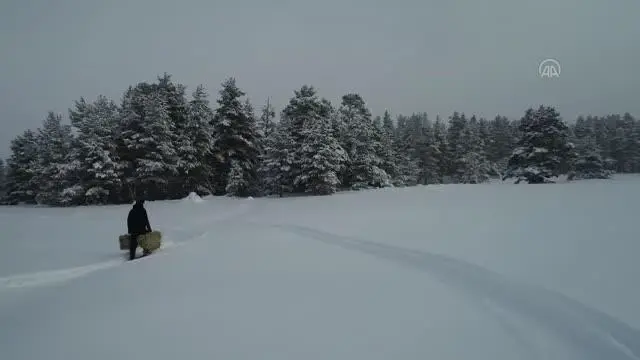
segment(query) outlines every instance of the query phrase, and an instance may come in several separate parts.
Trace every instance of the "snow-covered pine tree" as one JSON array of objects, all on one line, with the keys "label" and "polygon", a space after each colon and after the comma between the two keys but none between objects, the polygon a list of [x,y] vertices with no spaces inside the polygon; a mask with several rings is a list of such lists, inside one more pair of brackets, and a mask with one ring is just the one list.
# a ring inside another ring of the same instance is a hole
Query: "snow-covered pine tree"
[{"label": "snow-covered pine tree", "polygon": [[262,190],[265,195],[278,195],[282,197],[284,193],[290,193],[294,191],[292,169],[295,159],[297,148],[291,136],[291,132],[285,119],[276,124],[272,132],[265,138],[264,142],[262,160],[259,172],[261,181],[261,186]]},{"label": "snow-covered pine tree", "polygon": [[43,122],[42,127],[38,129],[37,136],[38,148],[40,152],[39,161],[39,170],[36,175],[36,180],[39,185],[39,190],[36,196],[36,201],[40,204],[56,206],[63,205],[71,205],[77,198],[82,196],[81,188],[78,183],[73,173],[75,169],[71,168],[71,148],[73,139],[71,126],[62,123],[62,116],[50,111]]},{"label": "snow-covered pine tree", "polygon": [[602,154],[606,167],[610,170],[615,171],[616,167],[616,161],[612,158],[611,153],[609,133],[605,119],[601,117],[593,116],[587,116],[587,122],[592,123],[595,133],[596,143],[598,148],[602,150]]},{"label": "snow-covered pine tree", "polygon": [[563,172],[563,165],[571,161],[574,145],[568,141],[568,127],[561,119],[559,113],[552,107],[541,106],[536,110],[529,108],[522,119],[520,125],[520,129],[523,134],[509,160],[507,170],[502,180],[515,178],[517,184],[524,179],[530,184],[548,183],[553,182],[551,178],[560,176]]},{"label": "snow-covered pine tree", "polygon": [[398,168],[396,164],[396,156],[394,146],[394,137],[395,127],[389,111],[385,110],[382,120],[382,129],[380,144],[380,157],[382,161],[380,166],[388,175],[392,184],[398,176]]},{"label": "snow-covered pine tree", "polygon": [[276,125],[275,118],[275,111],[268,97],[266,103],[266,104],[261,107],[260,115],[256,121],[257,136],[259,145],[259,160],[257,174],[257,187],[256,192],[261,195],[267,195],[270,191],[267,187],[267,183],[264,177],[268,174],[264,173],[265,169],[264,164],[267,158],[267,148],[271,145],[268,141],[272,140],[272,135],[275,130]]},{"label": "snow-covered pine tree", "polygon": [[395,155],[393,152],[393,146],[392,137],[389,136],[385,128],[381,117],[377,116],[373,122],[373,138],[375,146],[375,151],[380,163],[379,168],[385,172],[387,180],[385,186],[392,186],[393,179],[396,175],[397,171],[395,164]]},{"label": "snow-covered pine tree", "polygon": [[231,161],[231,168],[228,177],[225,190],[228,196],[235,196],[238,194],[242,194],[247,192],[247,190],[250,186],[245,176],[243,167],[240,162],[235,159]]},{"label": "snow-covered pine tree", "polygon": [[438,114],[435,121],[433,125],[433,136],[434,142],[437,148],[438,158],[438,170],[439,176],[442,182],[445,182],[449,161],[450,163],[449,156],[447,138],[447,131],[446,124],[442,120]]},{"label": "snow-covered pine tree", "polygon": [[178,174],[178,150],[174,147],[176,143],[172,140],[176,137],[172,130],[171,120],[169,116],[167,100],[158,92],[154,92],[145,97],[144,108],[143,128],[145,132],[141,136],[140,141],[144,146],[145,151],[135,162],[135,176],[146,189],[149,199],[162,199],[172,196],[168,193],[171,185],[170,180]]},{"label": "snow-covered pine tree", "polygon": [[[167,178],[167,184],[162,186],[166,188],[166,195],[170,198],[181,198],[185,196],[192,190],[187,182],[188,174],[195,168],[197,159],[196,152],[193,141],[188,132],[188,117],[189,107],[186,95],[186,87],[182,84],[173,82],[172,75],[165,72],[162,76],[157,76],[157,84],[151,84],[151,92],[159,94],[166,104],[166,110],[169,121],[169,130],[171,137],[171,148],[175,149],[175,172]],[[147,91],[145,95],[151,95]]]},{"label": "snow-covered pine tree", "polygon": [[243,196],[258,195],[261,190],[261,185],[258,176],[261,160],[261,155],[264,151],[263,146],[263,139],[260,134],[253,106],[248,98],[243,103],[244,112],[248,123],[248,134],[253,134],[253,143],[255,147],[252,157],[250,161],[250,166],[242,166],[242,162],[236,160],[232,160],[231,169],[228,176],[226,190],[227,195],[232,196]]},{"label": "snow-covered pine tree", "polygon": [[447,139],[449,160],[447,174],[454,182],[458,182],[459,180],[460,167],[462,163],[461,160],[466,154],[468,148],[464,138],[464,132],[468,125],[468,121],[464,113],[454,112],[449,119],[449,125],[447,131]]},{"label": "snow-covered pine tree", "polygon": [[484,142],[480,136],[480,125],[475,116],[472,116],[467,123],[463,131],[463,144],[464,150],[462,156],[456,159],[455,166],[457,170],[454,177],[458,183],[467,183],[476,184],[488,181],[490,177],[491,167],[489,161],[486,159]]},{"label": "snow-covered pine tree", "polygon": [[408,117],[404,115],[400,114],[399,113],[396,117],[396,123],[394,135],[395,140],[397,140],[401,138],[405,132],[406,126],[407,128]]},{"label": "snow-covered pine tree", "polygon": [[580,115],[576,120],[575,124],[568,127],[577,141],[578,140],[589,136],[596,135],[592,132],[594,132],[593,124],[587,122],[584,116]]},{"label": "snow-covered pine tree", "polygon": [[227,195],[240,196],[247,196],[253,193],[257,184],[257,173],[260,157],[257,127],[253,115],[248,113],[246,103],[241,103],[240,98],[246,94],[238,88],[234,78],[229,78],[223,82],[218,101],[219,108],[215,110],[213,121],[213,128],[214,138],[213,143],[214,177],[215,195],[225,194],[232,166],[232,161],[236,160],[237,166],[242,167],[242,175],[246,184],[252,184],[247,188],[243,188],[238,192]]},{"label": "snow-covered pine tree", "polygon": [[621,127],[613,127],[611,131],[608,136],[609,140],[610,157],[611,157],[615,164],[615,170],[618,174],[624,172],[625,155],[626,135],[624,129]]},{"label": "snow-covered pine tree", "polygon": [[[298,159],[302,160],[300,173],[294,180],[294,185],[303,189],[305,193],[310,193],[316,195],[328,195],[337,192],[340,186],[340,180],[338,175],[342,170],[346,163],[348,157],[346,152],[342,147],[334,136],[331,119],[329,114],[322,116],[324,112],[320,112],[318,117],[312,118],[313,120],[303,122],[302,136],[303,140],[301,145]],[[321,106],[326,106],[329,104],[325,103]]]},{"label": "snow-covered pine tree", "polygon": [[640,172],[640,122],[632,117],[629,113],[625,113],[623,117],[625,125],[625,135],[626,133],[624,144],[624,158],[623,171],[627,173],[636,173]]},{"label": "snow-covered pine tree", "polygon": [[121,184],[118,174],[118,162],[114,135],[118,121],[119,110],[116,104],[101,94],[92,104],[88,104],[83,97],[75,103],[75,109],[69,109],[69,115],[72,126],[76,129],[77,135],[74,139],[72,153],[72,164],[79,184],[82,188],[82,193],[78,200],[81,204],[104,204],[117,202],[117,196],[120,192]]},{"label": "snow-covered pine tree", "polygon": [[192,94],[192,99],[188,105],[187,124],[185,128],[185,132],[190,140],[193,153],[185,154],[184,152],[182,162],[189,165],[185,167],[186,171],[185,188],[190,192],[195,192],[201,194],[213,194],[213,189],[211,185],[211,178],[212,174],[211,163],[213,140],[213,131],[212,127],[213,113],[208,98],[208,94],[204,86],[199,85]]},{"label": "snow-covered pine tree", "polygon": [[603,155],[605,158],[609,157],[608,141],[607,136],[607,130],[606,125],[602,118],[597,116],[593,116],[589,115],[587,118],[588,123],[592,124],[595,134],[596,141],[599,148],[603,150]]},{"label": "snow-covered pine tree", "polygon": [[[347,141],[351,138],[349,134],[347,124],[345,120],[339,111],[332,111],[330,117],[332,125],[333,135],[338,141],[341,147],[347,151]],[[350,188],[350,171],[351,167],[350,165],[350,160],[347,153],[347,159],[345,165],[342,169],[338,174],[338,177],[340,181],[341,188],[346,189]]]},{"label": "snow-covered pine tree", "polygon": [[625,130],[625,121],[628,127],[632,116],[626,113],[625,116],[611,115],[606,117],[588,116],[579,116],[574,124],[570,127],[576,140],[576,143],[580,148],[579,139],[584,138],[586,133],[593,133],[596,143],[596,147],[599,151],[604,163],[606,169],[620,172],[624,170],[627,153],[627,149],[626,145],[628,140]]},{"label": "snow-covered pine tree", "polygon": [[405,144],[406,148],[405,152],[409,154],[410,159],[416,164],[415,173],[411,172],[410,176],[415,178],[415,184],[413,182],[409,185],[422,184],[426,183],[424,170],[425,164],[429,162],[427,151],[427,147],[425,135],[425,127],[428,126],[429,121],[426,113],[415,113],[408,117],[404,130],[403,139],[403,144]]},{"label": "snow-covered pine tree", "polygon": [[385,132],[386,136],[392,140],[394,136],[395,132],[395,126],[393,120],[389,111],[385,110],[382,120],[382,125]]},{"label": "snow-covered pine tree", "polygon": [[600,150],[597,145],[595,134],[596,133],[589,132],[585,133],[580,133],[580,137],[577,141],[577,158],[573,165],[573,169],[569,173],[568,180],[592,179],[607,179],[611,177],[612,171],[607,169]]},{"label": "snow-covered pine tree", "polygon": [[269,99],[268,98],[266,104],[262,107],[260,116],[257,123],[258,131],[261,138],[265,139],[271,136],[271,134],[275,129],[276,125],[275,118],[276,113],[274,108]]},{"label": "snow-covered pine tree", "polygon": [[482,150],[486,157],[488,157],[489,148],[492,144],[492,141],[490,129],[490,123],[484,118],[480,118],[478,121],[478,134],[479,138],[482,143]]},{"label": "snow-covered pine tree", "polygon": [[5,194],[6,188],[5,189],[6,181],[6,169],[4,161],[1,157],[0,159],[0,202],[1,202]]},{"label": "snow-covered pine tree", "polygon": [[419,183],[426,185],[431,184],[438,184],[442,183],[442,174],[440,170],[440,164],[442,155],[435,136],[434,127],[430,120],[426,120],[423,126],[421,140],[419,144],[419,151],[421,170]]},{"label": "snow-covered pine tree", "polygon": [[5,187],[6,192],[2,203],[13,205],[22,203],[35,204],[35,197],[38,193],[39,185],[37,181],[37,176],[40,171],[40,164],[39,157],[41,153],[38,146],[37,137],[36,133],[31,130],[26,130],[11,141],[10,147],[11,151],[10,157],[7,160],[7,173]]},{"label": "snow-covered pine tree", "polygon": [[372,121],[374,127],[380,129],[382,129],[382,120],[381,116],[378,115],[374,117]]},{"label": "snow-covered pine tree", "polygon": [[418,179],[420,172],[420,165],[419,160],[416,155],[415,138],[418,136],[413,133],[421,131],[410,125],[410,119],[403,115],[398,115],[395,142],[394,146],[396,155],[396,161],[398,172],[398,176],[393,182],[394,186],[414,186],[418,183]]},{"label": "snow-covered pine tree", "polygon": [[345,186],[348,186],[355,190],[376,187],[384,187],[390,185],[390,179],[388,174],[381,168],[382,160],[379,156],[380,140],[376,136],[373,122],[371,118],[371,114],[362,98],[359,94],[351,93],[343,96],[341,105],[338,111],[342,122],[346,125],[346,134],[341,146],[347,151],[347,177]]},{"label": "snow-covered pine tree", "polygon": [[[321,99],[317,96],[315,87],[308,85],[303,85],[300,89],[294,91],[294,96],[290,99],[289,104],[281,111],[281,122],[285,123],[288,130],[290,138],[294,145],[295,149],[294,156],[290,172],[293,179],[297,179],[303,177],[302,170],[303,163],[307,161],[306,157],[309,152],[303,151],[302,146],[311,127],[311,123],[327,119],[331,125],[331,135],[336,138],[335,133],[340,130],[339,117],[335,115],[331,103],[326,99]],[[306,191],[304,183],[299,182],[294,184],[293,193],[302,193]]]},{"label": "snow-covered pine tree", "polygon": [[116,140],[118,164],[118,177],[121,181],[123,185],[123,190],[120,195],[120,200],[124,202],[130,202],[138,196],[138,190],[142,195],[145,191],[140,188],[140,184],[135,177],[135,162],[137,158],[142,156],[145,151],[145,146],[140,140],[144,134],[143,121],[144,112],[143,103],[144,95],[140,92],[139,88],[130,86],[123,95],[120,110],[117,134]]},{"label": "snow-covered pine tree", "polygon": [[628,132],[623,121],[623,118],[618,114],[612,114],[604,117],[602,120],[606,129],[606,136],[608,140],[608,143],[606,147],[609,150],[607,155],[612,159],[615,164],[615,172],[620,173],[624,172],[625,160],[626,158],[625,153],[626,153],[625,149],[626,139]]},{"label": "snow-covered pine tree", "polygon": [[174,147],[175,143],[166,98],[163,94],[147,84],[142,83],[126,91],[121,108],[118,157],[121,161],[122,179],[129,189],[129,201],[135,196],[143,196],[149,200],[158,200],[170,198],[169,194],[170,180],[178,176],[177,161],[177,152]]},{"label": "snow-covered pine tree", "polygon": [[515,125],[510,122],[509,119],[503,116],[498,115],[489,123],[490,141],[487,147],[487,158],[494,166],[497,173],[502,176],[507,166],[508,160],[516,145],[517,139],[514,130]]}]

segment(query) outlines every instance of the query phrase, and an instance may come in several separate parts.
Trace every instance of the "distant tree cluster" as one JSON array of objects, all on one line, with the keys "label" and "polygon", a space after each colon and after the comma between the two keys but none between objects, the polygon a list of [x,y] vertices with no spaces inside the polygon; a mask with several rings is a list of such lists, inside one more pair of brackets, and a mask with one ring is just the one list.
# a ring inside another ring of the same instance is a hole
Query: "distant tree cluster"
[{"label": "distant tree cluster", "polygon": [[314,87],[305,85],[298,89],[276,119],[276,111],[268,101],[258,113],[232,77],[224,81],[214,108],[204,87],[199,85],[187,99],[186,87],[174,81],[166,74],[153,83],[144,82],[127,88],[119,104],[101,95],[91,103],[81,97],[68,112],[69,124],[65,124],[61,115],[50,112],[39,129],[26,131],[11,142],[11,155],[6,162],[0,161],[0,194],[5,204],[41,204],[55,206],[128,203],[140,196],[150,200],[180,199],[192,192],[202,195],[261,196],[300,194],[328,195],[338,191],[442,183],[482,183],[495,178],[546,184],[562,174],[574,179],[609,178],[611,174],[640,172],[640,123],[629,114],[580,118],[571,126],[565,124],[556,110],[545,106],[527,110],[521,119],[511,120],[499,115],[491,120],[454,112],[445,123],[439,116],[433,121],[424,113],[392,116],[388,111],[374,118],[362,97],[354,93],[345,94],[337,107],[318,95]]}]

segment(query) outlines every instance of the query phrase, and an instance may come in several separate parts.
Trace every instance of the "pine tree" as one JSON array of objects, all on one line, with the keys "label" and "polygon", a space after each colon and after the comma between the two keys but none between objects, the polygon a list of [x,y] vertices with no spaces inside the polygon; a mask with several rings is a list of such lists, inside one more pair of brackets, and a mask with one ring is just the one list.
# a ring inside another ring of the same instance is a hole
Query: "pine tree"
[{"label": "pine tree", "polygon": [[228,196],[235,196],[238,194],[242,194],[247,192],[247,190],[250,186],[244,173],[243,165],[235,159],[231,161],[231,168],[228,177],[225,190]]},{"label": "pine tree", "polygon": [[213,189],[210,183],[212,172],[210,160],[212,156],[213,136],[213,130],[211,125],[213,118],[213,113],[208,98],[208,94],[204,86],[199,85],[192,94],[192,99],[188,105],[187,124],[185,128],[185,132],[190,139],[192,152],[186,152],[185,157],[181,160],[188,166],[183,167],[187,170],[185,174],[185,188],[190,192],[195,192],[201,194],[213,194]]},{"label": "pine tree", "polygon": [[38,148],[40,152],[39,159],[39,170],[36,175],[36,180],[40,187],[35,199],[39,204],[50,205],[69,205],[82,195],[80,185],[74,181],[73,174],[70,174],[71,170],[71,147],[73,139],[70,125],[63,124],[61,115],[49,112],[47,117],[43,122],[42,127],[38,129],[37,136]]},{"label": "pine tree", "polygon": [[385,110],[382,121],[383,123],[383,128],[385,132],[385,134],[388,138],[393,139],[395,132],[395,126],[391,117],[391,115],[388,110]]},{"label": "pine tree", "polygon": [[8,204],[15,205],[22,203],[32,204],[36,203],[35,198],[39,189],[37,178],[40,171],[40,162],[39,157],[41,153],[38,146],[37,137],[35,132],[31,130],[26,130],[20,135],[13,139],[10,146],[11,154],[7,161],[7,172],[5,188],[6,192],[4,202]]},{"label": "pine tree", "polygon": [[294,180],[294,185],[303,188],[305,192],[317,195],[327,195],[335,193],[341,184],[338,175],[347,162],[347,153],[340,145],[338,141],[333,135],[332,123],[329,116],[325,116],[304,123],[302,131],[303,141],[301,145],[300,157],[302,161],[300,174]]},{"label": "pine tree", "polygon": [[608,143],[606,147],[608,150],[607,156],[610,157],[615,165],[615,171],[619,173],[625,172],[624,170],[626,155],[625,143],[627,134],[622,117],[617,114],[605,116],[602,120],[606,129],[606,136]]},{"label": "pine tree", "polygon": [[[134,87],[130,86],[125,92],[120,109],[120,119],[116,134],[119,163],[119,176],[123,182],[123,191],[120,195],[122,201],[131,201],[134,196],[145,194],[154,199],[179,198],[186,194],[190,185],[187,175],[193,168],[195,148],[188,132],[189,121],[188,117],[189,107],[185,94],[186,86],[172,82],[170,75],[166,74],[157,78],[157,83],[139,83]],[[166,172],[163,179],[139,179],[136,174],[139,160],[147,151],[144,146],[149,146],[151,152],[157,152],[156,160],[146,159],[150,161],[158,161],[162,156]],[[161,145],[149,142],[145,145],[138,143],[140,138],[148,140],[153,138],[163,139]],[[151,117],[163,124],[156,124],[153,131],[159,132],[154,135],[150,134],[149,125],[155,121]],[[159,109],[151,109],[157,105]]]},{"label": "pine tree", "polygon": [[273,131],[275,130],[276,124],[274,120],[276,115],[273,107],[270,103],[268,98],[266,104],[262,108],[260,117],[258,121],[258,128],[259,134],[261,138],[266,138],[270,137]]},{"label": "pine tree", "polygon": [[[314,123],[326,120],[330,125],[330,134],[335,139],[335,134],[338,123],[333,114],[333,108],[328,100],[318,98],[314,86],[304,85],[298,90],[294,91],[294,97],[291,98],[288,105],[284,108],[281,114],[281,120],[285,125],[289,132],[288,136],[296,148],[293,157],[292,165],[290,171],[290,176],[294,179],[302,179],[305,175],[303,172],[303,164],[307,162],[308,151],[303,150],[302,145],[307,142],[306,137],[310,135],[310,130]],[[304,182],[296,181],[292,192],[297,193],[305,193],[307,188]],[[343,171],[343,166],[339,171]]]},{"label": "pine tree", "polygon": [[614,127],[612,132],[608,135],[609,141],[610,156],[615,164],[615,171],[619,173],[623,173],[625,164],[625,152],[626,135],[623,128]]},{"label": "pine tree", "polygon": [[595,130],[592,123],[588,123],[584,116],[578,116],[574,125],[569,127],[572,131],[575,138],[577,140],[593,135],[594,135]]},{"label": "pine tree", "polygon": [[[143,118],[144,114],[143,104],[144,95],[140,92],[139,87],[135,88],[130,86],[125,92],[122,98],[116,140],[118,164],[118,177],[121,181],[123,185],[123,190],[120,195],[120,199],[124,202],[130,202],[138,196],[139,181],[135,177],[135,161],[145,152],[145,147],[140,140],[143,134],[144,130]],[[140,189],[141,194],[144,191]]]},{"label": "pine tree", "polygon": [[351,160],[349,157],[347,149],[348,143],[351,138],[347,124],[340,111],[331,111],[330,119],[332,126],[332,132],[334,136],[338,141],[340,145],[347,153],[347,157],[345,165],[338,174],[338,177],[342,188],[346,189],[350,188],[351,174],[351,165],[350,167]]},{"label": "pine tree", "polygon": [[294,191],[294,177],[292,171],[294,164],[297,148],[291,136],[291,132],[286,121],[281,121],[266,138],[264,142],[262,160],[259,173],[264,194],[269,195],[278,195],[282,197],[284,193],[290,193]]},{"label": "pine tree", "polygon": [[397,178],[398,174],[398,168],[396,164],[396,155],[394,147],[394,135],[395,129],[393,121],[389,112],[385,110],[382,120],[382,126],[380,140],[380,157],[382,161],[380,166],[388,175],[392,183]]},{"label": "pine tree", "polygon": [[376,137],[375,128],[372,120],[370,111],[366,108],[366,104],[359,94],[347,94],[342,97],[342,103],[339,109],[341,120],[346,126],[346,132],[344,141],[342,146],[347,151],[347,181],[344,185],[349,186],[353,189],[363,189],[373,187],[381,187],[388,186],[390,180],[388,175],[381,167],[383,162],[379,155],[380,139]]},{"label": "pine tree", "polygon": [[173,133],[166,100],[159,93],[155,92],[146,97],[144,105],[144,135],[140,138],[145,150],[142,155],[135,160],[135,176],[147,191],[147,195],[152,199],[165,199],[170,185],[169,180],[178,174],[178,152],[173,141],[174,133]]},{"label": "pine tree", "polygon": [[158,200],[177,197],[171,190],[171,180],[176,178],[179,173],[178,162],[178,152],[176,148],[175,135],[172,130],[172,121],[169,115],[168,104],[165,96],[159,91],[145,84],[140,84],[135,88],[129,88],[125,94],[121,108],[118,156],[121,162],[120,167],[122,172],[120,177],[129,188],[129,197],[142,196],[151,200]]},{"label": "pine tree", "polygon": [[520,128],[523,137],[518,141],[517,146],[508,162],[508,167],[503,179],[516,178],[516,184],[525,179],[530,184],[554,182],[550,179],[563,174],[563,164],[570,162],[573,151],[573,144],[568,141],[568,128],[554,108],[541,106],[536,110],[528,109],[520,124]]},{"label": "pine tree", "polygon": [[604,160],[602,159],[601,152],[597,145],[595,133],[580,133],[579,131],[581,137],[578,139],[577,152],[578,159],[573,163],[573,169],[569,174],[568,180],[591,179],[607,179],[611,177],[612,171],[607,169]]},{"label": "pine tree", "polygon": [[188,117],[189,107],[186,95],[186,86],[173,82],[171,74],[165,73],[157,78],[157,83],[151,85],[151,93],[145,93],[148,96],[155,92],[163,101],[166,106],[166,112],[168,123],[168,129],[171,140],[171,144],[167,146],[172,149],[173,153],[171,163],[173,168],[167,178],[167,182],[162,184],[162,196],[175,199],[185,197],[192,189],[193,184],[188,181],[190,172],[194,169],[196,160],[195,149],[192,138],[189,133],[189,121]]},{"label": "pine tree", "polygon": [[459,173],[464,170],[459,168],[464,162],[463,160],[467,151],[467,145],[464,138],[464,133],[468,126],[468,122],[465,115],[455,111],[449,120],[449,126],[447,130],[448,158],[447,175],[457,182],[459,178]]},{"label": "pine tree", "polygon": [[100,95],[93,104],[88,104],[83,98],[75,102],[75,109],[68,111],[72,126],[77,130],[77,135],[73,142],[72,157],[71,163],[74,167],[74,173],[82,190],[82,195],[78,199],[81,204],[105,204],[117,201],[117,195],[120,190],[121,184],[118,174],[118,162],[114,137],[118,119],[118,108],[114,102]]},{"label": "pine tree", "polygon": [[640,121],[635,120],[630,114],[626,113],[624,116],[624,121],[629,129],[626,130],[626,134],[623,147],[624,147],[624,157],[623,171],[627,173],[636,173],[640,172]]},{"label": "pine tree", "polygon": [[478,135],[481,141],[483,146],[482,150],[488,158],[489,149],[492,144],[490,124],[485,118],[480,118],[478,122]]},{"label": "pine tree", "polygon": [[430,127],[428,117],[426,113],[420,113],[416,114],[412,114],[408,119],[404,134],[404,142],[407,147],[407,151],[411,159],[415,161],[417,165],[417,171],[415,174],[416,184],[426,184],[425,171],[425,166],[430,160],[427,153],[427,147],[425,135],[425,128]]},{"label": "pine tree", "polygon": [[430,184],[437,184],[442,183],[442,175],[440,165],[442,155],[440,148],[436,139],[434,126],[427,120],[422,129],[422,137],[421,137],[419,150],[421,167],[420,183],[425,185]]},{"label": "pine tree", "polygon": [[438,115],[433,125],[433,135],[434,143],[437,149],[438,159],[438,172],[441,182],[445,182],[445,176],[447,173],[448,165],[450,161],[448,149],[447,134],[447,130],[446,125],[441,119]]},{"label": "pine tree", "polygon": [[257,183],[257,174],[260,153],[259,149],[257,128],[254,116],[248,112],[247,102],[243,104],[239,99],[246,94],[236,86],[235,78],[229,78],[223,84],[218,101],[219,107],[215,112],[213,120],[213,130],[214,134],[213,147],[215,186],[215,194],[220,195],[225,194],[234,160],[242,169],[243,183],[248,185],[234,193],[228,193],[228,195],[239,196],[248,196],[256,191]]},{"label": "pine tree", "polygon": [[5,194],[6,188],[5,189],[6,183],[6,170],[4,161],[1,157],[0,160],[0,203]]},{"label": "pine tree", "polygon": [[481,183],[488,181],[490,177],[491,168],[489,162],[486,158],[485,153],[485,148],[483,140],[480,136],[480,125],[475,116],[472,116],[467,123],[463,130],[462,145],[462,156],[456,159],[454,165],[456,169],[454,177],[458,183],[470,183],[474,184]]},{"label": "pine tree", "polygon": [[415,140],[421,130],[416,129],[415,122],[411,125],[410,119],[403,115],[398,115],[395,142],[396,163],[398,168],[398,175],[394,182],[394,186],[413,186],[418,183],[421,170],[419,159],[417,157],[416,143]]}]

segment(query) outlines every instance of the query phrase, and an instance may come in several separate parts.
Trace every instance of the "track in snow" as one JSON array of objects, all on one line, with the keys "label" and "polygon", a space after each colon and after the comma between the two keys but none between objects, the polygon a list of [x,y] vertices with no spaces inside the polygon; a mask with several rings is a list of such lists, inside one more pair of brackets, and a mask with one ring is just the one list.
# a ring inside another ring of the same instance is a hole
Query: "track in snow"
[{"label": "track in snow", "polygon": [[[491,303],[491,310],[505,326],[508,313],[516,314],[543,328],[556,339],[569,346],[570,352],[576,352],[584,359],[602,360],[631,359],[639,360],[640,356],[640,332],[628,325],[606,314],[556,292],[541,288],[515,282],[479,266],[449,257],[338,235],[301,226],[274,225],[278,228],[329,244],[364,253],[389,261],[425,272],[458,291],[464,292],[486,309]],[[514,332],[520,342],[536,337]],[[509,322],[508,326],[517,328],[517,324]]]},{"label": "track in snow", "polygon": [[[94,272],[123,265],[129,262],[127,258],[123,254],[122,259],[116,259],[88,265],[56,270],[42,271],[24,274],[13,275],[0,278],[0,291],[21,288],[48,286],[63,283],[78,278],[86,276]],[[170,248],[182,245],[184,243],[176,243],[168,241],[162,244],[161,248],[157,250],[158,255],[163,251]],[[157,254],[153,254],[148,257],[136,259],[136,261],[150,259]]]}]

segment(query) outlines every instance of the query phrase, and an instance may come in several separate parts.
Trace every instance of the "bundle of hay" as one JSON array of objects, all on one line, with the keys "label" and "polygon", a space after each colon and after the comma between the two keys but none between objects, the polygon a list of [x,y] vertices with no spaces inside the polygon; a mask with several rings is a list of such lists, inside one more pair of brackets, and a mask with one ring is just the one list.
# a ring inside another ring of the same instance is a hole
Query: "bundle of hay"
[{"label": "bundle of hay", "polygon": [[[157,231],[154,231],[138,236],[138,245],[144,250],[149,251],[153,251],[158,249],[161,245],[161,240],[162,236],[161,232]],[[128,250],[130,243],[130,238],[129,234],[119,235],[119,242],[120,250]]]}]

